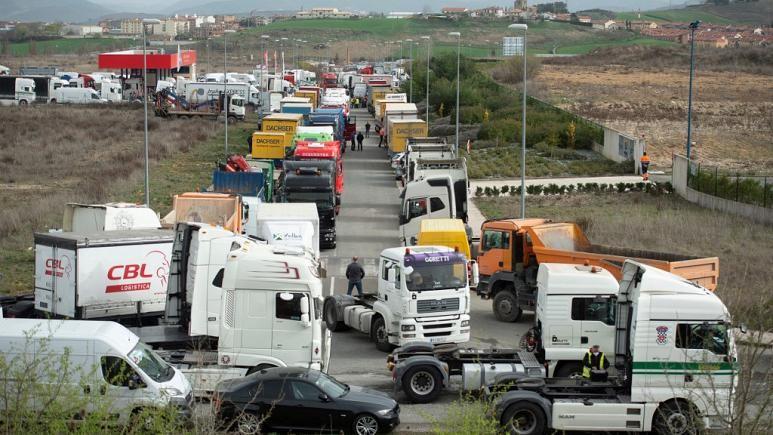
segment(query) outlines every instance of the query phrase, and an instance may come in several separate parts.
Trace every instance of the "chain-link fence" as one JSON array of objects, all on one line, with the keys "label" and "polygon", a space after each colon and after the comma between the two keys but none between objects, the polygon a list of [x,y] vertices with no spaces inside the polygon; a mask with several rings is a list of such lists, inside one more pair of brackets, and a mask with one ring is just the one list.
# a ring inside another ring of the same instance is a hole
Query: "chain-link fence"
[{"label": "chain-link fence", "polygon": [[768,208],[773,208],[773,176],[734,173],[721,170],[717,167],[707,167],[691,161],[688,173],[688,187],[700,192],[726,199],[744,203],[756,205]]}]

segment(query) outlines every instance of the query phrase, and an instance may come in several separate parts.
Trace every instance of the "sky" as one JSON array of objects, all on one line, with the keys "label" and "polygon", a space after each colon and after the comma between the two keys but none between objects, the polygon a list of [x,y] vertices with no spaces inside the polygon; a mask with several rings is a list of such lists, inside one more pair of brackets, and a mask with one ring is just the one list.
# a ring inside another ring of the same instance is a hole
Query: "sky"
[{"label": "sky", "polygon": [[[341,9],[373,11],[420,11],[427,7],[434,11],[438,11],[445,6],[483,7],[493,5],[512,6],[513,1],[479,0],[393,0],[389,2],[378,2],[362,0],[286,0],[282,2],[277,2],[262,0],[257,0],[250,2],[254,9],[262,10],[281,9],[295,10],[301,7],[308,8],[319,6],[337,7]],[[228,3],[232,0],[169,0],[162,2],[155,0],[91,0],[91,1],[116,11],[133,12],[160,13],[186,9],[186,5],[192,8],[207,3]],[[570,10],[580,10],[594,8],[605,8],[619,11],[624,10],[647,10],[681,4],[686,0],[563,0],[568,2]],[[543,3],[547,1],[529,1],[529,4]],[[237,1],[232,3],[245,3]],[[247,11],[233,11],[237,12],[249,12]]]}]

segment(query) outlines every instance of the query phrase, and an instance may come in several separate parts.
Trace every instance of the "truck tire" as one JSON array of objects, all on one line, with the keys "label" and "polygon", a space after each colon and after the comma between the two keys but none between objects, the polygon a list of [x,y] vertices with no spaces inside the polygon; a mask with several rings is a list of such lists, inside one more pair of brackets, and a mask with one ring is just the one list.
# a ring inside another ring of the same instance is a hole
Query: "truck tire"
[{"label": "truck tire", "polygon": [[371,336],[375,342],[377,349],[383,352],[391,352],[395,347],[389,342],[388,331],[385,325],[384,319],[380,315],[374,319],[371,330]]},{"label": "truck tire", "polygon": [[402,382],[403,390],[413,403],[428,403],[434,401],[438,396],[443,387],[442,377],[436,368],[428,365],[416,366],[410,369],[403,375]]},{"label": "truck tire", "polygon": [[702,433],[702,420],[699,416],[697,409],[692,405],[684,401],[675,400],[671,400],[659,406],[654,416],[652,428],[656,434],[670,435],[674,434],[683,435],[690,435]]},{"label": "truck tire", "polygon": [[546,428],[546,418],[543,411],[540,406],[534,403],[525,401],[520,401],[512,404],[507,408],[503,414],[500,422],[506,433],[521,435],[534,435],[544,433]]},{"label": "truck tire", "polygon": [[569,378],[580,373],[580,362],[574,361],[562,361],[557,367],[554,372],[553,377],[556,378]]},{"label": "truck tire", "polygon": [[329,298],[325,303],[324,308],[324,318],[326,326],[331,332],[339,332],[344,331],[348,328],[343,321],[338,319],[338,314],[335,301]]},{"label": "truck tire", "polygon": [[523,311],[518,304],[517,298],[511,288],[506,288],[496,293],[492,305],[493,311],[497,320],[504,322],[515,322],[519,320]]}]

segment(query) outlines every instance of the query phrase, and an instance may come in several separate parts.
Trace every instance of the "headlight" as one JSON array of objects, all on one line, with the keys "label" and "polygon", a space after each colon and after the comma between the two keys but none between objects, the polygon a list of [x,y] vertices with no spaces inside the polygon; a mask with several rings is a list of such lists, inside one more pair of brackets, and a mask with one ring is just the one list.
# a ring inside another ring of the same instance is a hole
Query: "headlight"
[{"label": "headlight", "polygon": [[414,331],[416,330],[416,326],[414,325],[401,325],[401,331]]},{"label": "headlight", "polygon": [[468,327],[470,323],[470,321],[468,320],[463,320],[461,323],[461,327]]},{"label": "headlight", "polygon": [[390,409],[386,409],[384,410],[380,410],[375,413],[381,416],[386,416],[390,414],[391,414],[392,410]]},{"label": "headlight", "polygon": [[162,393],[166,394],[170,396],[182,396],[183,392],[178,389],[173,387],[166,387],[168,388],[163,388],[161,389]]}]

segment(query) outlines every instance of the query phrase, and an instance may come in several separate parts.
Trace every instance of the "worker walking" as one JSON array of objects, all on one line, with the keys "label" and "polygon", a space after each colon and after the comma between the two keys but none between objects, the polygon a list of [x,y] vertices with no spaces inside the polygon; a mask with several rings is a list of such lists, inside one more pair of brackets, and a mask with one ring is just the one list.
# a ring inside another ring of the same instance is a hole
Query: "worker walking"
[{"label": "worker walking", "polygon": [[359,297],[363,296],[362,280],[365,275],[364,270],[358,262],[358,257],[354,256],[351,263],[347,267],[346,271],[346,275],[348,282],[347,295],[351,295],[353,288],[357,288]]},{"label": "worker walking", "polygon": [[582,361],[582,374],[583,378],[590,379],[592,370],[604,370],[609,367],[609,363],[605,357],[604,353],[600,351],[600,347],[598,344],[594,344],[587,352]]},{"label": "worker walking", "polygon": [[645,151],[640,159],[642,178],[643,176],[643,181],[648,181],[649,174],[648,173],[648,168],[650,164],[650,159]]},{"label": "worker walking", "polygon": [[358,150],[361,151],[362,151],[363,147],[364,136],[362,132],[361,131],[357,134]]},{"label": "worker walking", "polygon": [[381,128],[378,133],[379,135],[379,142],[378,146],[381,147],[382,144],[385,144],[385,129],[383,128]]},{"label": "worker walking", "polygon": [[368,120],[365,125],[365,137],[369,137],[369,133],[371,126],[371,125]]}]

